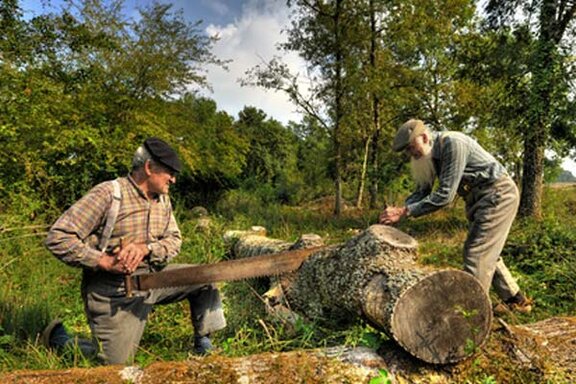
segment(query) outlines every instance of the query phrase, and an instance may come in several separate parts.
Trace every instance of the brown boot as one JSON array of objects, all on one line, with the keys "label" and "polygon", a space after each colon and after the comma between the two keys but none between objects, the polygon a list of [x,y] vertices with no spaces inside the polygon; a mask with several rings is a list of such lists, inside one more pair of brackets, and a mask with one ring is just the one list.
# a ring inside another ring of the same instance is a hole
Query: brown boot
[{"label": "brown boot", "polygon": [[520,313],[527,314],[532,311],[533,304],[533,300],[527,297],[519,291],[516,295],[505,301],[505,303],[512,311]]},{"label": "brown boot", "polygon": [[519,303],[515,303],[509,304],[510,308],[515,312],[526,314],[530,313],[532,310],[533,304],[532,306],[533,301],[531,299],[527,299],[524,301]]}]

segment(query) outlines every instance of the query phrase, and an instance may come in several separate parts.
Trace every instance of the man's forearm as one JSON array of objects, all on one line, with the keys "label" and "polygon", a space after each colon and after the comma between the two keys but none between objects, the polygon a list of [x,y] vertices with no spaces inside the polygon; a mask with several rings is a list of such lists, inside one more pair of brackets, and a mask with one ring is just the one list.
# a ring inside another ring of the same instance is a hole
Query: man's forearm
[{"label": "man's forearm", "polygon": [[54,254],[54,256],[68,265],[75,267],[80,267],[97,268],[102,253],[98,250],[92,249],[82,242],[76,235],[67,233],[56,228],[52,228],[49,233],[45,242],[46,247]]}]

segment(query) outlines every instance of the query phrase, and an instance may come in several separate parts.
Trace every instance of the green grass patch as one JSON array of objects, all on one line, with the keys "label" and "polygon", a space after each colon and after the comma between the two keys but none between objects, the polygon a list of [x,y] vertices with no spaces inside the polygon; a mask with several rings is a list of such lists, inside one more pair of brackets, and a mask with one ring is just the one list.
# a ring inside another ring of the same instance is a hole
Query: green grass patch
[{"label": "green grass patch", "polygon": [[[13,215],[4,219],[13,229],[0,231],[0,371],[92,366],[97,363],[83,360],[78,352],[70,351],[63,355],[51,352],[40,344],[39,335],[44,325],[54,317],[62,318],[67,328],[76,334],[89,335],[80,296],[80,270],[71,268],[56,260],[43,246],[45,223],[27,220]],[[502,255],[523,288],[536,302],[534,313],[521,317],[521,322],[530,322],[552,316],[573,315],[576,311],[576,214],[576,189],[566,190],[547,190],[544,204],[545,218],[541,221],[516,221]],[[184,240],[181,253],[174,261],[180,263],[211,263],[228,258],[229,249],[222,236],[227,229],[248,229],[254,225],[265,226],[270,237],[291,241],[305,233],[317,233],[329,244],[345,241],[377,221],[378,212],[347,208],[339,219],[332,216],[332,200],[325,199],[306,206],[294,207],[263,203],[241,193],[234,196],[227,196],[210,215],[210,224],[207,228],[199,225],[198,219],[179,210],[178,217]],[[241,356],[270,351],[286,351],[346,344],[351,346],[364,345],[377,349],[387,338],[359,319],[344,328],[324,322],[320,324],[301,320],[292,326],[265,312],[261,297],[267,287],[265,279],[220,283],[228,324],[227,328],[213,336],[220,353],[226,356]],[[414,237],[420,242],[420,262],[436,267],[460,268],[462,264],[462,245],[466,236],[467,224],[463,212],[462,201],[458,201],[455,206],[424,218],[404,220],[398,227]],[[138,364],[147,365],[155,361],[182,360],[190,356],[193,342],[187,302],[173,305],[157,307],[151,315],[136,358]],[[497,374],[487,373],[470,382],[490,382]]]}]

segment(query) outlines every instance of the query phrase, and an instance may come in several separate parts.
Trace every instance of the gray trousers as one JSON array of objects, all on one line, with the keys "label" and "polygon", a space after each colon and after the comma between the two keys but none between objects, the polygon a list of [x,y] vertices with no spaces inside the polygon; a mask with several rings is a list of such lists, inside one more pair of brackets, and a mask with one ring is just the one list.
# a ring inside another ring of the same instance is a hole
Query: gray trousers
[{"label": "gray trousers", "polygon": [[[101,352],[98,356],[107,364],[131,364],[143,334],[147,318],[153,306],[172,303],[187,299],[190,305],[191,319],[195,335],[203,336],[226,327],[220,295],[216,287],[212,284],[181,287],[155,289],[148,291],[135,291],[133,297],[127,299],[123,286],[123,277],[101,272],[85,273],[82,286],[82,294],[86,313],[94,341],[99,345]],[[180,268],[187,265],[168,265],[166,269]]]},{"label": "gray trousers", "polygon": [[518,209],[519,201],[519,193],[514,181],[508,176],[503,176],[492,184],[474,188],[465,196],[467,217],[470,223],[468,235],[464,247],[464,269],[477,277],[487,292],[492,284],[500,299],[507,300],[519,292],[519,287],[506,266],[500,256]]}]

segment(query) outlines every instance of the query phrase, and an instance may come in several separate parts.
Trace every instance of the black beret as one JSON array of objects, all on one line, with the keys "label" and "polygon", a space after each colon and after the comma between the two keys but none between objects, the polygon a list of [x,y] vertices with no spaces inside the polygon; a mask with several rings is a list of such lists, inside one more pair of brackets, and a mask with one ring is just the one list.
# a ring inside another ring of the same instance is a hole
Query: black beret
[{"label": "black beret", "polygon": [[152,137],[145,140],[144,145],[150,154],[153,158],[155,160],[166,166],[172,170],[180,173],[182,166],[177,154],[167,143],[160,139],[155,137]]}]

